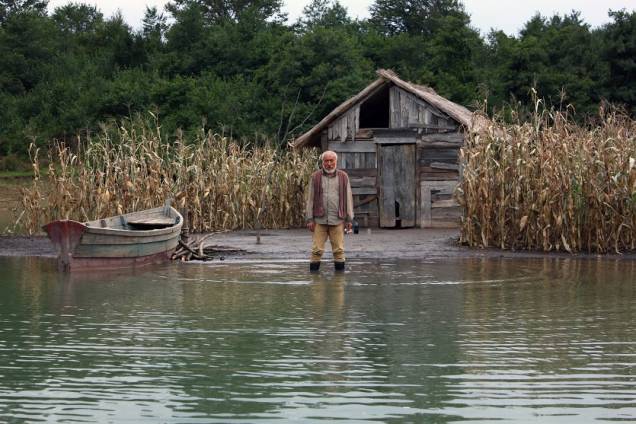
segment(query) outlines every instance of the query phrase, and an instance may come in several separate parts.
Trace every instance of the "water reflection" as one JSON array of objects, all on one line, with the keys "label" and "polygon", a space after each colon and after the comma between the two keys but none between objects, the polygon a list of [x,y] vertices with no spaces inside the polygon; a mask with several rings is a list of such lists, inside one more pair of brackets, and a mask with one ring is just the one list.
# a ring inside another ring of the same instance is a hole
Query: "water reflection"
[{"label": "water reflection", "polygon": [[[555,420],[577,422],[594,418],[633,419],[635,415],[635,383],[632,377],[636,344],[632,323],[634,319],[634,284],[636,277],[634,262],[560,259],[542,259],[519,263],[507,261],[475,261],[472,267],[465,268],[469,276],[479,275],[481,280],[491,284],[465,285],[465,321],[461,326],[461,362],[466,365],[461,374],[453,377],[456,381],[455,405],[445,408],[445,412],[451,414],[460,412],[465,418],[506,419],[513,421],[535,413],[551,423]],[[516,407],[514,416],[506,408],[512,401]],[[505,275],[517,275],[513,280]]]},{"label": "water reflection", "polygon": [[318,421],[341,419],[351,421],[404,421],[445,422],[466,420],[516,422],[543,420],[547,422],[580,422],[598,419],[633,419],[636,415],[636,383],[633,379],[636,342],[633,331],[636,270],[635,262],[561,259],[531,260],[469,259],[443,262],[356,261],[345,275],[326,270],[320,275],[308,275],[305,262],[220,262],[184,265],[178,264],[121,273],[58,274],[53,261],[0,258],[0,267],[4,270],[0,292],[0,418],[12,421],[116,421],[191,422]]}]

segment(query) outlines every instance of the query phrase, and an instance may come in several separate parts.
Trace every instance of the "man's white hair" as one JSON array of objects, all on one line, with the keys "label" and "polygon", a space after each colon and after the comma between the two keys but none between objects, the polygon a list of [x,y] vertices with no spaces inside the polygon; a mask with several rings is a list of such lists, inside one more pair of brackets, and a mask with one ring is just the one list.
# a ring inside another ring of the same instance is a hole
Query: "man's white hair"
[{"label": "man's white hair", "polygon": [[328,150],[324,152],[319,157],[321,161],[325,159],[323,158],[327,155],[332,155],[334,156],[336,161],[337,161],[338,157],[337,153],[333,151],[329,150]]}]

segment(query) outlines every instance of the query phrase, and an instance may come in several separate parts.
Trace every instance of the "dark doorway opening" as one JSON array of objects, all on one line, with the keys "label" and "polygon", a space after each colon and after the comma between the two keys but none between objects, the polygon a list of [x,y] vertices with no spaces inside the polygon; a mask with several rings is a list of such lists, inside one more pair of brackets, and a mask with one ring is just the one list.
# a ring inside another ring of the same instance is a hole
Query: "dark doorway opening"
[{"label": "dark doorway opening", "polygon": [[395,228],[401,228],[400,208],[400,203],[397,201],[395,201]]},{"label": "dark doorway opening", "polygon": [[360,105],[360,128],[389,128],[389,105],[390,93],[389,84],[386,84],[377,90],[378,91]]}]

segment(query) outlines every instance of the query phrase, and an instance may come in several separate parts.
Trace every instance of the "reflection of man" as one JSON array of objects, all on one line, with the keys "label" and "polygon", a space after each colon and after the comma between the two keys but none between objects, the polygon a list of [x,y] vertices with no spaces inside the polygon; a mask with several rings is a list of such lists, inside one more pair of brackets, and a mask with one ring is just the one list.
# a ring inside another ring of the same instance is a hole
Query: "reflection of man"
[{"label": "reflection of man", "polygon": [[312,252],[310,262],[310,271],[318,271],[326,240],[330,238],[336,271],[344,271],[345,266],[344,243],[344,229],[351,230],[353,218],[353,198],[348,176],[345,172],[337,169],[337,154],[332,151],[326,151],[321,155],[322,169],[313,173],[309,185],[305,213],[307,228],[313,232]]}]

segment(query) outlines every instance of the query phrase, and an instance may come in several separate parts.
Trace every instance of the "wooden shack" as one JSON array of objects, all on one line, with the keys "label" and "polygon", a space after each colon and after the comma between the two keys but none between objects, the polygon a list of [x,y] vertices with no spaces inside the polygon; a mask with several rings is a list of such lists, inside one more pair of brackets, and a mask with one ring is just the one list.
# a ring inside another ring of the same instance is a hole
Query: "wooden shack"
[{"label": "wooden shack", "polygon": [[332,150],[338,153],[338,167],[349,174],[353,192],[356,220],[363,226],[391,228],[398,227],[449,227],[458,225],[461,212],[453,194],[460,178],[459,151],[464,141],[464,133],[473,126],[473,112],[440,96],[431,88],[404,81],[390,70],[377,70],[379,78],[355,96],[341,104],[311,129],[293,141],[294,148],[317,147],[323,151]]}]

